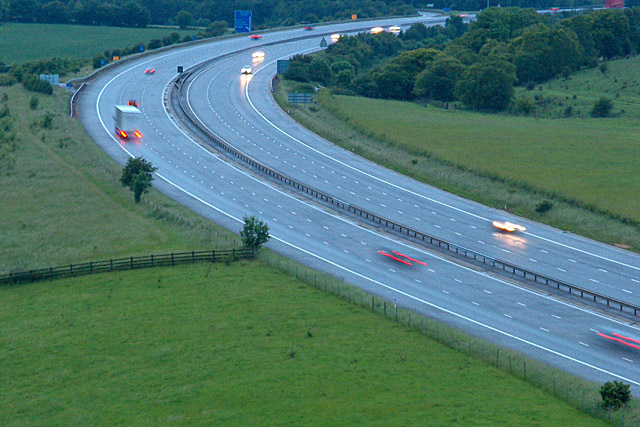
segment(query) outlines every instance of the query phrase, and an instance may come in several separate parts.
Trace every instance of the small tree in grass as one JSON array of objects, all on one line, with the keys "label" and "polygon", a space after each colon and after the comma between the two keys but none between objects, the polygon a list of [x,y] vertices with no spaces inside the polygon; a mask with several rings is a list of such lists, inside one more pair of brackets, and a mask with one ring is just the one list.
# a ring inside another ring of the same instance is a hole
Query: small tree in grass
[{"label": "small tree in grass", "polygon": [[134,199],[136,203],[140,202],[142,194],[147,192],[151,186],[151,182],[153,178],[152,174],[157,170],[157,167],[153,167],[151,163],[141,157],[136,157],[128,159],[127,163],[123,169],[120,181],[123,186],[127,186],[134,194]]},{"label": "small tree in grass", "polygon": [[596,101],[591,112],[591,117],[609,117],[614,106],[612,101],[606,97],[602,97],[597,101]]},{"label": "small tree in grass", "polygon": [[600,392],[602,399],[601,405],[604,407],[610,407],[618,409],[629,401],[631,397],[630,385],[615,381],[613,382],[607,382],[601,387]]},{"label": "small tree in grass", "polygon": [[244,226],[240,233],[245,248],[248,248],[257,250],[270,239],[268,225],[254,216],[248,217],[244,216]]}]

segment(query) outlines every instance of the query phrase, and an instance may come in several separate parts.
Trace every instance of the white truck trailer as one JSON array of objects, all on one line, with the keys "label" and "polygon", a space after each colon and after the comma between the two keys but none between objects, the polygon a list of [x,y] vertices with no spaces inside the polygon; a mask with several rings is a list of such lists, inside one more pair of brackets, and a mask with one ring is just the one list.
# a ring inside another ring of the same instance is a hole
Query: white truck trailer
[{"label": "white truck trailer", "polygon": [[130,105],[116,105],[115,110],[115,118],[114,116],[116,134],[120,137],[124,139],[136,137],[142,139],[142,135],[139,129],[139,125],[141,121],[142,113],[137,107]]}]

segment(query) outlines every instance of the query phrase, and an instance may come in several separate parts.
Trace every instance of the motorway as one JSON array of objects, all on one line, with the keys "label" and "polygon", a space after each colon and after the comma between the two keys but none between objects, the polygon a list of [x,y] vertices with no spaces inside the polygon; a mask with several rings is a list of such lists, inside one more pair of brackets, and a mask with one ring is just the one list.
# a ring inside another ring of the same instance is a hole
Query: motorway
[{"label": "motorway", "polygon": [[[321,33],[345,32],[357,28],[408,23],[416,17],[376,22],[339,24],[307,31],[301,29],[264,33],[260,41],[240,37],[159,52],[111,67],[90,80],[77,101],[79,116],[89,135],[112,157],[123,165],[129,156],[143,156],[158,168],[154,187],[200,214],[234,231],[240,230],[243,215],[257,215],[269,224],[272,237],[268,248],[445,323],[543,361],[555,367],[600,382],[615,379],[630,383],[635,393],[640,392],[640,349],[598,336],[598,332],[640,339],[640,330],[628,321],[586,309],[545,293],[524,288],[508,280],[468,266],[340,214],[264,179],[194,140],[169,111],[167,98],[179,64],[187,68],[213,57],[236,52],[195,73],[184,87],[190,108],[210,130],[245,153],[276,170],[335,197],[421,231],[474,250],[544,274],[631,303],[640,304],[640,256],[510,215],[430,187],[378,166],[334,146],[297,125],[272,101],[269,86],[276,60],[319,49]],[[114,136],[113,105],[126,103],[129,98],[138,100],[145,119],[142,142],[120,141]],[[493,219],[508,220],[527,226],[527,232],[512,235],[498,232],[490,226]],[[251,61],[251,52],[258,49],[267,53],[263,62],[255,63],[253,76],[240,76],[240,68]],[[380,255],[377,250],[396,251],[427,265],[414,262],[409,266]],[[307,36],[313,37],[274,45],[268,43]],[[152,76],[142,71],[149,67],[158,70]]]}]

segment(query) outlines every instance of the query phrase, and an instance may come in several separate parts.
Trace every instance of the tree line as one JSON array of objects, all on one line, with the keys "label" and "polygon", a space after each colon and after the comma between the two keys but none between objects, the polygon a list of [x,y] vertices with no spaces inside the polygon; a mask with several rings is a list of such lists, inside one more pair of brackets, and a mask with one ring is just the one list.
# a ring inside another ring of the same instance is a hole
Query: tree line
[{"label": "tree line", "polygon": [[[348,2],[331,0],[81,0],[0,0],[0,22],[46,23],[121,26],[126,27],[144,27],[148,25],[179,25],[183,22],[204,27],[215,21],[225,21],[229,27],[233,25],[234,10],[253,10],[253,24],[258,28],[297,24],[304,21],[315,22],[343,19],[350,19],[352,14],[356,14],[361,18],[411,14],[430,5],[436,9],[449,8],[453,10],[481,10],[489,6],[536,8],[594,6],[593,0],[488,0],[412,0],[352,0]],[[640,6],[640,0],[626,0],[626,7]]]},{"label": "tree line", "polygon": [[515,91],[515,84],[529,87],[559,76],[567,77],[580,68],[597,66],[600,61],[637,54],[640,50],[640,8],[617,10],[601,10],[560,19],[539,14],[533,9],[509,8],[489,8],[478,15],[477,20],[468,26],[458,17],[451,17],[444,27],[427,27],[418,23],[398,37],[388,33],[376,35],[366,34],[341,39],[322,53],[306,57],[294,57],[286,77],[300,81],[315,81],[334,86],[341,90],[369,97],[409,100],[421,98],[443,102],[461,101],[471,109],[501,111],[509,106]]}]

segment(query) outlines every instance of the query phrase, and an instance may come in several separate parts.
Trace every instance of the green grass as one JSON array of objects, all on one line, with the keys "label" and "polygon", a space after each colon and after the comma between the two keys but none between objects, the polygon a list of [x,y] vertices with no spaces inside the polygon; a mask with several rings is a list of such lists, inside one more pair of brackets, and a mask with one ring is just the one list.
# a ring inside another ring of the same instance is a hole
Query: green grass
[{"label": "green grass", "polygon": [[640,222],[640,182],[637,178],[637,160],[640,156],[640,146],[637,142],[640,122],[620,119],[599,120],[589,119],[560,120],[536,119],[484,114],[434,108],[425,108],[417,104],[352,97],[335,96],[333,105],[356,126],[368,130],[416,155],[430,155],[478,173],[523,183],[532,188],[560,195]]},{"label": "green grass", "polygon": [[[0,231],[0,274],[11,271],[116,257],[214,248],[219,249],[231,248],[238,237],[202,218],[154,191],[143,196],[143,203],[136,205],[131,192],[118,183],[122,168],[108,157],[86,134],[77,120],[68,117],[68,93],[58,89],[51,97],[32,94],[14,86],[0,88],[0,100],[5,93],[9,100],[0,103],[0,109],[8,104],[13,128],[17,133],[17,149],[0,162],[0,217],[4,218]],[[47,112],[54,114],[52,129],[44,129],[38,124]],[[28,109],[28,101],[33,96],[39,97],[39,107],[36,111]]]},{"label": "green grass", "polygon": [[229,265],[207,264],[98,275],[0,289],[0,364],[1,425],[80,425],[148,424],[302,425],[604,425],[532,385],[372,313],[299,282],[295,278],[256,262]]},{"label": "green grass", "polygon": [[563,118],[565,109],[570,106],[573,110],[572,117],[588,118],[595,102],[602,97],[610,98],[614,103],[613,116],[632,119],[632,126],[637,126],[636,120],[640,118],[640,74],[638,70],[640,66],[640,55],[632,58],[606,62],[607,71],[603,74],[599,68],[582,70],[572,75],[567,80],[559,78],[537,86],[531,91],[519,87],[515,98],[526,97],[536,103],[536,109],[533,114],[538,117],[555,118]]},{"label": "green grass", "polygon": [[91,58],[107,50],[128,47],[136,43],[146,43],[153,39],[161,39],[173,32],[179,33],[181,37],[194,34],[194,30],[183,30],[167,28],[145,28],[141,29],[113,27],[51,24],[35,24],[3,23],[0,27],[0,60],[6,64],[40,61],[44,58]]}]

